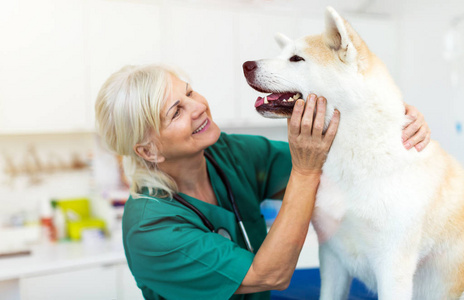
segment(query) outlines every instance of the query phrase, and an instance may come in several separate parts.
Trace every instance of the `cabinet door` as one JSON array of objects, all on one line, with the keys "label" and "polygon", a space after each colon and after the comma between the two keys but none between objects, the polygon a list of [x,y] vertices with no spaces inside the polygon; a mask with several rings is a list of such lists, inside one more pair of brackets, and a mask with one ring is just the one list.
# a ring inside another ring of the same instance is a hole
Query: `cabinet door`
[{"label": "cabinet door", "polygon": [[210,8],[200,8],[186,5],[178,6],[174,4],[165,8],[164,22],[162,20],[163,34],[164,62],[179,67],[190,77],[193,88],[201,94],[208,100],[215,122],[221,126],[237,119],[237,103],[239,96],[236,92],[236,84],[234,75],[234,70],[239,67],[236,63],[235,49],[236,45],[236,34],[234,27],[236,13],[229,11]]},{"label": "cabinet door", "polygon": [[160,37],[161,25],[160,6],[146,1],[114,1],[93,0],[87,1],[85,26],[88,33],[86,53],[89,63],[90,104],[87,117],[89,126],[93,129],[94,119],[94,103],[97,95],[102,85],[109,76],[126,65],[132,65],[154,63],[160,63],[162,47]]},{"label": "cabinet door", "polygon": [[19,285],[19,280],[17,279],[11,279],[9,280],[4,280],[0,281],[0,295],[2,295],[2,299],[15,300],[20,300]]},{"label": "cabinet door", "polygon": [[44,300],[55,299],[78,300],[84,299],[88,300],[117,299],[116,278],[116,270],[114,266],[100,267],[88,268],[74,271],[57,273],[46,275],[23,278],[20,281],[20,292],[22,300]]},{"label": "cabinet door", "polygon": [[118,290],[117,292],[118,300],[144,300],[141,290],[137,287],[136,282],[130,271],[129,266],[125,263],[116,265],[117,275],[117,284]]},{"label": "cabinet door", "polygon": [[85,112],[87,108],[86,75],[84,52],[84,35],[82,23],[83,9],[83,2],[79,0],[62,1],[58,0],[19,0],[17,1],[0,1],[0,116],[0,133],[39,132],[60,132],[85,128]]}]

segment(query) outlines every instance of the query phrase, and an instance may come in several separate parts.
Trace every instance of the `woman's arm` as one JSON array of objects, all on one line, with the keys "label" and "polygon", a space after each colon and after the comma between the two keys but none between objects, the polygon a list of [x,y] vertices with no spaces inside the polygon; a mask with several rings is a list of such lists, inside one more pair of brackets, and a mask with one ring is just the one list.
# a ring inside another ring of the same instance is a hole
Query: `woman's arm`
[{"label": "woman's arm", "polygon": [[431,131],[428,125],[425,121],[424,116],[414,107],[404,103],[407,115],[411,121],[403,130],[402,138],[405,148],[409,150],[413,147],[415,147],[417,151],[421,151],[427,146],[430,141]]},{"label": "woman's arm", "polygon": [[[322,166],[338,129],[339,115],[338,111],[335,112],[326,133],[322,135],[326,105],[326,100],[322,97],[316,100],[316,95],[310,95],[305,107],[303,99],[297,101],[291,118],[288,122],[288,134],[290,150],[292,157],[292,169],[280,211],[263,243],[255,256],[251,266],[236,293],[251,293],[274,289],[282,290],[288,287],[306,237],[313,209],[320,178]],[[317,113],[313,123],[313,113],[316,108]]]}]

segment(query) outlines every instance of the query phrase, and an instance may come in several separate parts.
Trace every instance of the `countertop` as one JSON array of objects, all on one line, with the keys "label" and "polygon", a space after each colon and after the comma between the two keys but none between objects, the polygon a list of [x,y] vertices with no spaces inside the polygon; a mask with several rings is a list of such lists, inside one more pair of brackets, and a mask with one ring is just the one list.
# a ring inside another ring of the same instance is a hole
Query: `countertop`
[{"label": "countertop", "polygon": [[[122,263],[126,263],[121,237],[112,239],[92,240],[92,243],[72,242],[61,242],[36,245],[31,248],[31,254],[15,257],[6,257],[0,258],[0,281],[8,280],[54,273],[59,272],[78,270],[76,269],[116,264]],[[309,231],[297,265],[297,269],[315,268],[319,267],[318,256],[317,236],[311,226]]]},{"label": "countertop", "polygon": [[123,263],[127,262],[126,261],[121,240],[102,239],[91,243],[71,242],[62,242],[36,245],[31,248],[31,254],[14,257],[8,257],[0,258],[0,281],[27,277],[59,272],[76,270],[82,268]]}]

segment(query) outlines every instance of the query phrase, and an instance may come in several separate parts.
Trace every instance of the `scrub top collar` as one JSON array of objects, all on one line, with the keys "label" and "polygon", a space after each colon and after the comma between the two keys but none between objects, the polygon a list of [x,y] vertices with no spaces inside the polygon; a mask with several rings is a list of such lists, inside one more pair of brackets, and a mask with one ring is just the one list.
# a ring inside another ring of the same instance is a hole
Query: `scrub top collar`
[{"label": "scrub top collar", "polygon": [[[218,206],[228,211],[233,213],[232,207],[230,202],[227,196],[227,190],[225,185],[222,181],[214,166],[212,164],[208,159],[206,159],[208,176],[212,186],[215,195],[218,202]],[[214,206],[216,206],[205,202],[200,199],[198,199],[183,193],[179,193],[181,196],[192,204],[196,206],[198,201],[205,204]],[[142,187],[141,192],[143,194],[150,197],[154,197],[150,193],[150,189],[147,187]],[[170,201],[176,201],[173,199],[169,198]],[[163,199],[168,199],[167,197]]]},{"label": "scrub top collar", "polygon": [[[237,223],[235,215],[232,210],[231,202],[228,200],[226,187],[212,163],[206,158],[208,175],[215,195],[218,201],[218,205],[214,205],[188,195],[183,193],[179,193],[180,196],[201,211],[209,221],[213,224],[215,228],[224,228],[230,233],[232,240],[243,248],[246,248]],[[143,187],[141,191],[145,195],[150,197],[149,188]],[[175,199],[169,198],[156,198],[161,200],[178,202]],[[195,218],[200,218],[196,215],[195,213]]]}]

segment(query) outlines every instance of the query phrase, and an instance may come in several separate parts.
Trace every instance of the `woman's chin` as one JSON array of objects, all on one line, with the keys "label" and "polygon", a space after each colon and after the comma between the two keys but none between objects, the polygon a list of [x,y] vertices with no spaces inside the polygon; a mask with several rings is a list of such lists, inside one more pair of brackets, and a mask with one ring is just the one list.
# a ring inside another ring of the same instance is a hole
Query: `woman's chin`
[{"label": "woman's chin", "polygon": [[214,140],[213,144],[217,142],[220,136],[221,132],[219,128],[215,122],[211,120],[211,125],[209,129],[210,131],[211,129],[212,140]]}]

